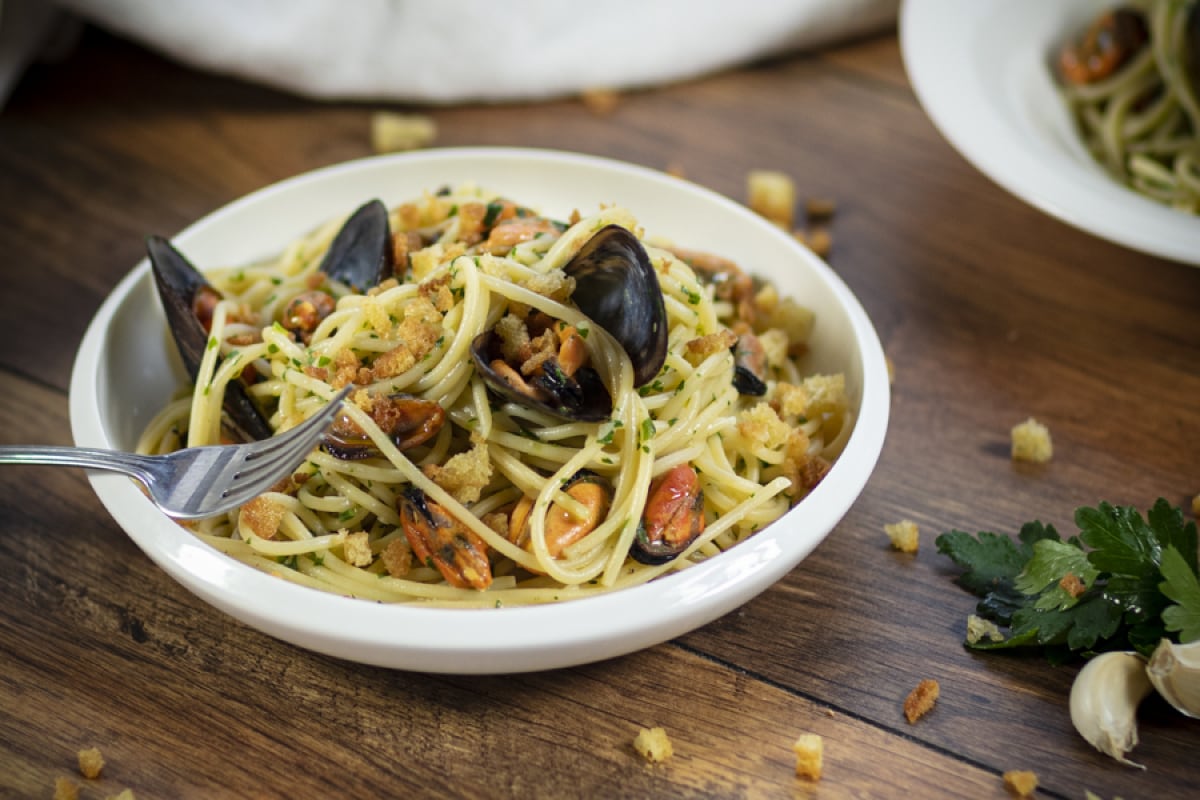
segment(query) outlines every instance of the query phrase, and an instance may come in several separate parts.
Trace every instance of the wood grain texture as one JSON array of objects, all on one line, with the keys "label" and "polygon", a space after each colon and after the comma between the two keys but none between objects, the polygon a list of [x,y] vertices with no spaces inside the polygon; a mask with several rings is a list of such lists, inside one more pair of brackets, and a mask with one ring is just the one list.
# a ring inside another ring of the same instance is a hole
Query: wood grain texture
[{"label": "wood grain texture", "polygon": [[[4,467],[0,483],[0,797],[51,796],[55,777],[76,775],[76,751],[95,744],[109,760],[102,780],[85,784],[83,797],[105,797],[129,786],[141,797],[473,796],[486,797],[1006,797],[1001,772],[1032,768],[1046,797],[1185,797],[1197,792],[1200,727],[1152,699],[1140,709],[1142,773],[1095,753],[1072,729],[1065,702],[1078,665],[1056,666],[1022,656],[973,654],[960,645],[973,598],[953,584],[955,570],[932,546],[936,534],[953,528],[1010,532],[1035,516],[1070,533],[1073,508],[1103,500],[1148,508],[1159,495],[1185,507],[1200,490],[1200,270],[1127,251],[1063,225],[1016,200],[973,169],[937,134],[907,86],[895,37],[887,36],[624,97],[612,115],[596,116],[578,102],[433,108],[441,145],[520,145],[598,153],[657,168],[679,167],[695,182],[742,200],[747,170],[772,167],[795,175],[802,195],[836,199],[831,264],[865,305],[895,366],[891,425],[880,463],[862,496],[828,540],[784,580],[736,612],[673,642],[612,661],[541,674],[466,678],[386,671],[312,654],[271,639],[212,610],[157,569],[110,520],[78,471]],[[312,103],[179,67],[91,30],[67,60],[31,70],[0,116],[0,442],[69,443],[67,392],[73,355],[91,314],[140,256],[145,233],[172,233],[240,195],[296,173],[368,154],[369,105]],[[1015,465],[1008,456],[1009,428],[1031,415],[1051,426],[1056,458],[1041,467]],[[791,743],[803,731],[825,736],[826,773],[817,785],[795,777]],[[665,726],[676,756],[661,766],[645,764],[630,745],[640,726]],[[903,697],[924,677],[940,681],[942,697],[931,713],[911,726],[902,716]],[[906,518],[921,525],[921,550],[911,557],[890,550],[882,525]]]}]

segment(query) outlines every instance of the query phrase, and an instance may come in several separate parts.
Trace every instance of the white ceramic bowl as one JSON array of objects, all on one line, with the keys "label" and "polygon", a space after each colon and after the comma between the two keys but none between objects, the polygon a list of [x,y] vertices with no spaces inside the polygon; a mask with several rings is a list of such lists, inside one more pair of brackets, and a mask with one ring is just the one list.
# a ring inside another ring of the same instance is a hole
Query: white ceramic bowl
[{"label": "white ceramic bowl", "polygon": [[[811,369],[844,372],[858,418],[847,448],[817,489],[781,520],[735,548],[699,566],[640,587],[557,605],[479,610],[443,609],[378,604],[317,591],[274,578],[219,553],[158,512],[129,478],[93,473],[91,483],[111,515],[152,560],[200,598],[253,627],[302,647],[356,661],[390,667],[444,673],[503,673],[563,667],[619,655],[665,641],[713,620],[757,595],[801,562],[841,519],[867,483],[883,444],[889,411],[889,387],[883,353],[875,331],[857,300],[828,266],[789,237],[740,205],[690,183],[651,170],[594,157],[520,149],[446,149],[355,161],[302,175],[251,194],[211,214],[173,239],[201,267],[242,263],[278,252],[287,242],[317,224],[377,196],[390,205],[447,184],[472,181],[562,218],[578,207],[586,213],[607,202],[630,207],[648,232],[737,259],[816,311]],[[86,332],[74,366],[70,392],[71,424],[78,445],[132,449],[141,430],[185,380],[177,371],[147,262],[143,260],[111,293]]]},{"label": "white ceramic bowl", "polygon": [[921,104],[940,131],[963,156],[996,183],[1042,211],[1091,234],[1139,251],[1186,263],[1200,264],[1200,219],[1151,200],[1114,181],[1087,152],[1057,86],[1051,63],[1062,44],[1073,38],[1106,7],[1117,3],[1111,0],[905,0],[900,19],[901,46],[908,75]]}]

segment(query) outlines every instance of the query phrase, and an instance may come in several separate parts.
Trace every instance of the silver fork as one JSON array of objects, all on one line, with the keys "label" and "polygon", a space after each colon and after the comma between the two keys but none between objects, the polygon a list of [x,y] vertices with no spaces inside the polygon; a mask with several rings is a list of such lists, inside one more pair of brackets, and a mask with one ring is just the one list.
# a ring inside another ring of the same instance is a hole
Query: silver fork
[{"label": "silver fork", "polygon": [[262,493],[294,470],[317,445],[352,386],[347,386],[335,395],[323,409],[298,426],[278,436],[242,445],[194,447],[159,456],[148,456],[105,449],[49,446],[0,446],[0,464],[60,465],[119,472],[135,478],[147,488],[152,501],[169,516],[181,519],[197,519],[216,515],[240,506]]}]

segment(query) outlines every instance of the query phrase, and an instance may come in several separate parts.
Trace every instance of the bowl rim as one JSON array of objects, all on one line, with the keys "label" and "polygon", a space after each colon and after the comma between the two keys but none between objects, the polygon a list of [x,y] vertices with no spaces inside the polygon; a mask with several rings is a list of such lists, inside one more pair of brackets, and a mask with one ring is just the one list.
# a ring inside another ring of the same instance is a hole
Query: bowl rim
[{"label": "bowl rim", "polygon": [[[784,232],[720,194],[649,168],[598,156],[543,149],[502,147],[461,147],[363,158],[311,170],[251,192],[202,217],[176,235],[186,240],[272,194],[373,169],[384,163],[480,159],[559,166],[584,165],[655,182],[670,182],[732,213],[755,220],[765,235],[785,238],[837,299],[852,328],[862,374],[859,412],[846,448],[824,481],[799,505],[809,508],[806,526],[820,531],[781,559],[783,549],[770,527],[709,561],[640,586],[550,605],[467,610],[378,603],[322,592],[281,580],[226,556],[162,515],[131,480],[115,474],[88,473],[93,489],[118,524],[157,565],[207,603],[264,632],[310,650],[377,666],[452,674],[492,674],[540,670],[581,664],[627,653],[679,636],[742,605],[799,564],[833,529],[861,493],[877,463],[887,429],[890,391],[882,345],[863,307],[834,270]],[[111,447],[99,401],[102,357],[109,329],[122,305],[141,281],[149,280],[149,264],[143,258],[115,287],[96,312],[82,340],[71,374],[69,401],[72,433],[80,446]],[[675,611],[666,622],[629,618],[628,609],[665,601]],[[451,625],[455,636],[428,643],[421,639],[446,630]],[[748,570],[762,577],[754,581],[741,580]],[[406,636],[388,637],[390,630],[405,630]]]}]

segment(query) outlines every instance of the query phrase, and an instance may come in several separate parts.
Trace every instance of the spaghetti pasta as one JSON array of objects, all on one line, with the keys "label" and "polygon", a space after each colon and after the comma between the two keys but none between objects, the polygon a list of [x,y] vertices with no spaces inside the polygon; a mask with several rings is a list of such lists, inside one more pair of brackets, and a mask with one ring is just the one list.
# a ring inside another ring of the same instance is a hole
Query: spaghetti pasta
[{"label": "spaghetti pasta", "polygon": [[1063,91],[1089,152],[1115,179],[1146,196],[1189,213],[1200,213],[1200,105],[1196,85],[1200,53],[1190,53],[1200,40],[1194,29],[1200,27],[1198,0],[1145,0],[1102,15],[1079,40],[1067,44],[1060,57]]},{"label": "spaghetti pasta", "polygon": [[[198,536],[234,558],[298,584],[377,601],[489,607],[560,601],[635,585],[725,551],[779,517],[816,485],[845,445],[854,420],[842,375],[804,375],[796,358],[805,348],[813,313],[722,259],[648,240],[628,209],[613,206],[560,223],[477,186],[469,185],[423,195],[387,211],[397,274],[359,294],[319,269],[343,220],[333,220],[262,263],[210,270],[205,276],[220,295],[212,310],[208,344],[189,393],[165,407],[141,436],[138,452],[158,453],[220,440],[226,387],[240,381],[275,431],[290,429],[316,411],[343,385],[358,385],[329,439],[290,479],[238,510],[190,525]],[[565,270],[590,240],[611,225],[637,235],[651,265],[666,308],[667,346],[661,369],[638,387],[631,353],[572,301],[575,281]],[[473,344],[491,330],[519,382],[543,379],[553,364],[575,360],[597,374],[613,406],[595,422],[497,394],[496,376],[473,358]],[[737,376],[754,362],[762,393],[747,395]],[[665,556],[646,543],[656,530],[670,542]]]}]

